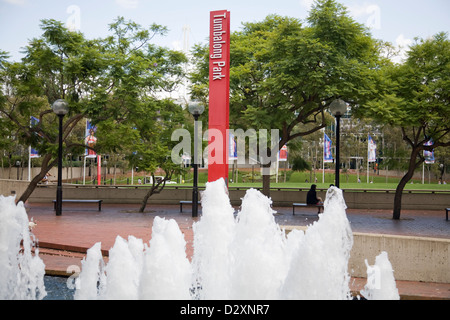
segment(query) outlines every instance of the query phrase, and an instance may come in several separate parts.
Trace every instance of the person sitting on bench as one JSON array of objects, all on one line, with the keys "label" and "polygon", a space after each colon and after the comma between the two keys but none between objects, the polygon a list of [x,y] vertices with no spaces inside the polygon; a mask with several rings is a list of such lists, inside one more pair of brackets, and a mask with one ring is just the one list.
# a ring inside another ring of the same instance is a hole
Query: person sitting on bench
[{"label": "person sitting on bench", "polygon": [[[307,196],[306,203],[309,205],[322,205],[323,203],[323,202],[322,198],[317,196],[316,189],[316,185],[314,184],[312,184],[310,189],[307,194]],[[319,209],[319,214],[320,212],[320,207]]]}]

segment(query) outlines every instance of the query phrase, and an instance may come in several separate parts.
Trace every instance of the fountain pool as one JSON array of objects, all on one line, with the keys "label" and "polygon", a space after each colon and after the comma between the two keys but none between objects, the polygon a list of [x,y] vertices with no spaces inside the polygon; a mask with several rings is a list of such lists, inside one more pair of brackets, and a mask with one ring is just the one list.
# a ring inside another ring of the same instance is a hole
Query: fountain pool
[{"label": "fountain pool", "polygon": [[[191,262],[187,257],[184,237],[175,221],[156,217],[152,228],[152,238],[148,244],[132,236],[126,239],[118,237],[110,252],[108,264],[103,264],[99,242],[91,248],[82,264],[82,270],[78,278],[75,299],[225,299],[249,299],[253,300],[276,299],[351,299],[349,285],[350,277],[347,268],[354,237],[345,213],[346,207],[341,189],[332,186],[327,192],[323,213],[306,231],[294,230],[287,234],[276,224],[271,206],[271,200],[255,189],[249,189],[243,199],[240,210],[235,218],[223,178],[207,184],[202,196],[202,218],[193,225],[194,237],[194,252]],[[368,266],[373,275],[364,291],[365,297],[381,299],[399,299],[392,270],[386,253],[377,257],[376,266]]]},{"label": "fountain pool", "polygon": [[[341,189],[331,187],[327,192],[323,213],[306,231],[294,230],[287,234],[275,221],[270,199],[254,189],[248,190],[242,200],[241,208],[236,216],[231,205],[223,178],[207,184],[202,196],[202,218],[193,224],[193,257],[187,257],[184,236],[175,220],[156,217],[153,223],[151,240],[147,243],[133,236],[124,239],[118,236],[113,247],[109,250],[109,260],[105,264],[101,252],[101,243],[97,243],[89,249],[82,263],[82,270],[75,282],[75,293],[70,292],[68,299],[142,299],[222,300],[329,299],[347,300],[352,298],[349,287],[350,276],[347,268],[353,241],[353,234],[346,216],[346,207]],[[42,299],[53,290],[48,279],[44,282],[45,267],[37,248],[33,254],[34,236],[29,230],[29,222],[23,203],[15,204],[15,197],[0,197],[0,299]],[[367,264],[368,281],[362,293],[367,299],[399,299],[392,268],[385,252],[377,257],[374,267]],[[63,294],[62,299],[68,298]]]}]

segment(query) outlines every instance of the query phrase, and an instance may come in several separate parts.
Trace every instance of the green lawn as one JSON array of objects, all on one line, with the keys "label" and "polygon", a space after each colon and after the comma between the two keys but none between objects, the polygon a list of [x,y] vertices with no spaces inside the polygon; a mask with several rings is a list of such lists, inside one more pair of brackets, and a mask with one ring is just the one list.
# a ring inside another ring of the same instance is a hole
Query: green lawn
[{"label": "green lawn", "polygon": [[[341,174],[340,179],[340,187],[343,189],[388,189],[395,190],[401,177],[388,177],[377,175],[373,175],[373,170],[369,176],[369,181],[373,181],[373,183],[367,183],[367,178],[365,174],[360,176],[361,183],[357,183],[357,174]],[[280,182],[285,180],[283,174],[279,174],[279,182],[275,183],[275,178],[271,178],[271,188],[308,188],[311,186],[309,170],[308,172],[292,172],[287,175],[287,182]],[[439,184],[433,180],[430,184],[426,177],[424,185],[420,180],[412,180],[413,183],[408,183],[405,188],[407,190],[437,190],[450,191],[450,184]],[[229,181],[229,187],[262,187],[262,184],[260,175],[254,177],[254,182],[252,183],[251,173],[245,172],[239,172],[238,177],[238,183]],[[325,173],[325,183],[322,183],[322,171],[316,171],[317,182],[315,182],[318,188],[328,188],[331,183],[334,183],[334,174],[330,173]],[[199,186],[203,186],[207,180],[207,172],[199,172]],[[192,186],[192,173],[185,176],[185,183],[176,185]],[[231,179],[231,172],[229,176]]]},{"label": "green lawn", "polygon": [[[400,177],[388,177],[374,174],[371,170],[369,177],[371,183],[367,183],[366,171],[360,175],[360,183],[357,182],[358,175],[354,174],[341,173],[340,180],[340,187],[343,189],[382,189],[395,190],[400,180]],[[275,177],[271,177],[271,188],[310,188],[314,176],[309,171],[301,172],[296,172],[288,171],[286,175],[286,182],[284,182],[284,173],[280,171],[278,183],[275,182]],[[239,171],[238,176],[238,182],[232,181],[232,175],[230,170],[229,177],[229,187],[258,188],[262,188],[262,182],[259,169],[255,169],[253,179],[250,171]],[[428,184],[428,177],[425,177],[425,182],[423,185],[421,179],[415,179],[406,185],[405,190],[435,190],[450,191],[450,184],[438,184],[435,180]],[[317,188],[322,189],[328,188],[334,181],[334,173],[325,172],[325,182],[322,184],[322,170],[316,170],[316,181]],[[193,174],[192,170],[183,176],[184,183],[168,184],[166,186],[192,186]],[[203,187],[208,179],[206,171],[199,171],[199,186]],[[127,185],[131,184],[131,179],[129,178],[116,179],[116,185]],[[134,185],[137,185],[138,178],[144,179],[143,175],[137,174],[134,178]],[[112,179],[108,179],[105,185],[112,185]],[[173,181],[179,182],[181,177],[175,177]],[[92,184],[92,181],[86,181],[86,184]],[[79,180],[78,183],[83,183]]]}]

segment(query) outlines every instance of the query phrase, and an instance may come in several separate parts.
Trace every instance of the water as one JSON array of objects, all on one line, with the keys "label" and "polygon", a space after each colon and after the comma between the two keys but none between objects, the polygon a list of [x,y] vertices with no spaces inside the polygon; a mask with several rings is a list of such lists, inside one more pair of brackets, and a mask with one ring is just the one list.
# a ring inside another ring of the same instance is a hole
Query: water
[{"label": "water", "polygon": [[15,196],[5,197],[0,195],[0,300],[19,299],[24,300],[43,299],[47,294],[45,289],[44,282],[45,266],[39,255],[39,251],[37,248],[33,256],[32,251],[35,240],[33,235],[29,230],[29,221],[23,203],[15,204]]},{"label": "water", "polygon": [[47,294],[43,300],[74,300],[75,289],[70,289],[67,284],[68,279],[64,277],[50,276],[46,275],[44,278],[44,283]]},{"label": "water", "polygon": [[[270,199],[253,189],[247,191],[236,219],[228,197],[224,181],[220,180],[207,184],[202,196],[202,218],[193,225],[194,237],[192,263],[186,255],[186,244],[183,235],[175,221],[157,217],[154,221],[151,240],[148,244],[131,236],[128,240],[118,237],[110,252],[108,265],[104,265],[100,250],[100,242],[93,246],[82,263],[82,271],[77,281],[76,299],[250,299],[254,300],[273,299],[351,299],[349,285],[348,262],[353,242],[353,235],[345,212],[346,206],[340,189],[333,187],[328,190],[324,206],[324,213],[305,231],[295,230],[286,235],[275,222]],[[379,299],[397,298],[395,282],[387,255],[383,255],[374,266],[368,266],[369,270],[376,270],[364,292],[367,297]]]},{"label": "water", "polygon": [[369,300],[399,300],[400,298],[396,285],[393,273],[393,269],[391,264],[388,258],[387,252],[383,252],[375,258],[375,265],[371,266],[368,264],[367,260],[365,261],[367,268],[367,272],[368,276],[367,283],[361,293],[365,297]]},{"label": "water", "polygon": [[[44,277],[44,266],[38,254],[31,256],[32,234],[28,230],[28,221],[23,204],[14,205],[14,198],[0,198],[0,299],[7,299],[156,299],[249,299],[253,300],[276,299],[351,299],[349,286],[350,276],[347,269],[350,253],[353,243],[353,235],[345,212],[346,206],[340,189],[333,187],[328,190],[324,206],[324,212],[306,231],[294,230],[287,235],[275,221],[270,199],[253,189],[247,191],[236,218],[228,197],[224,181],[220,180],[207,184],[202,196],[202,218],[193,225],[194,237],[192,262],[186,256],[186,241],[175,220],[155,217],[152,229],[152,238],[147,244],[131,235],[127,240],[118,236],[113,247],[109,252],[109,262],[105,264],[102,257],[100,242],[91,247],[82,263],[82,270],[75,283],[76,291],[67,289],[67,279]],[[381,253],[372,267],[366,262],[368,270],[368,282],[363,291],[364,296],[369,299],[399,299],[392,268],[385,253]],[[20,251],[20,239],[24,239],[24,251]]]}]

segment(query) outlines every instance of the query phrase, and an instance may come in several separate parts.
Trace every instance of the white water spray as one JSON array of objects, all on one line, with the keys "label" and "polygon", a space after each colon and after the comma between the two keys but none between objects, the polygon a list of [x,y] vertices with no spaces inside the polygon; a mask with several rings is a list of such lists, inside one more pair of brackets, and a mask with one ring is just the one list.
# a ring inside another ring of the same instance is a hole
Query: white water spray
[{"label": "white water spray", "polygon": [[393,274],[393,269],[391,264],[388,258],[388,253],[383,251],[376,257],[375,261],[375,265],[371,266],[368,263],[367,258],[365,261],[367,268],[367,283],[361,293],[366,299],[371,300],[399,300],[400,298]]},{"label": "white water spray", "polygon": [[[248,190],[236,218],[227,195],[224,180],[220,180],[207,184],[202,196],[203,216],[193,225],[194,235],[194,252],[191,264],[186,255],[186,242],[176,222],[157,217],[154,222],[151,241],[148,246],[132,236],[127,241],[119,237],[111,250],[108,264],[104,267],[99,244],[90,249],[82,265],[82,271],[78,279],[78,287],[75,298],[80,299],[254,299],[351,299],[349,286],[348,261],[353,243],[353,236],[345,212],[346,206],[340,189],[333,187],[328,190],[323,213],[316,222],[305,231],[294,230],[287,235],[275,222],[270,199],[253,189]],[[384,268],[392,277],[387,280],[386,291],[396,291],[391,268]],[[398,298],[395,294],[390,296],[385,292],[382,297]],[[375,294],[370,296],[377,299]]]},{"label": "white water spray", "polygon": [[345,211],[346,207],[341,190],[332,186],[327,192],[324,207],[324,213],[319,216],[319,220],[311,225],[304,234],[296,235],[298,245],[292,256],[292,260],[289,272],[283,288],[282,297],[286,299],[348,299],[350,295],[349,283],[350,277],[347,270],[350,253],[353,243],[353,236]]},{"label": "white water spray", "polygon": [[[104,264],[100,242],[91,247],[82,263],[82,271],[76,281],[75,299],[250,299],[254,300],[271,299],[350,299],[348,262],[353,242],[352,232],[345,212],[346,206],[340,189],[332,187],[328,190],[324,206],[324,212],[306,231],[294,230],[287,235],[275,222],[270,199],[253,189],[248,190],[242,202],[241,209],[236,216],[228,198],[224,181],[220,180],[207,184],[202,196],[203,216],[193,225],[194,237],[194,252],[191,263],[186,254],[186,241],[176,222],[157,217],[153,221],[152,238],[148,244],[132,236],[126,240],[118,236],[114,245],[109,252],[109,262]],[[15,204],[15,197],[0,197],[0,299],[43,299],[46,294],[43,280],[45,269],[37,248],[32,255],[34,237],[29,230],[30,225],[23,203]],[[399,299],[392,268],[386,253],[382,252],[376,259],[374,267],[367,264],[368,278],[367,284],[361,294],[368,299]]]},{"label": "white water spray", "polygon": [[35,249],[35,255],[32,254],[33,240],[34,236],[30,233],[29,229],[30,223],[24,206],[22,202],[15,204],[15,197],[5,197],[0,195],[0,300],[18,299],[22,300],[43,299],[46,295],[43,278],[45,273],[45,265],[38,255],[40,250]]}]

